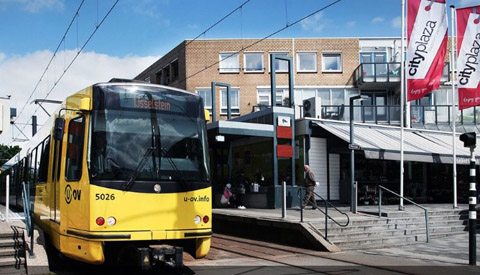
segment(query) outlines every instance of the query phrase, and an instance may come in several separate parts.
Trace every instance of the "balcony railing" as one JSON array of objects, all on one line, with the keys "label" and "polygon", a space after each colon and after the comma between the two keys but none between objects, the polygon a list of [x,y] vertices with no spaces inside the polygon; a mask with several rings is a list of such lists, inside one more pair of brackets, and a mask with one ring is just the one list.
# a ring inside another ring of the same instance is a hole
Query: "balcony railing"
[{"label": "balcony railing", "polygon": [[[394,125],[400,125],[400,105],[377,105],[373,106],[355,105],[353,108],[353,119],[358,122]],[[410,117],[412,126],[439,125],[439,124],[448,125],[453,122],[452,105],[434,105],[428,106],[410,105]],[[321,110],[322,114],[322,118],[327,119],[350,121],[349,105],[323,105]],[[459,111],[455,122],[461,125],[473,125],[480,124],[480,106],[475,107]]]},{"label": "balcony railing", "polygon": [[[354,82],[356,87],[362,86],[366,84],[374,85],[383,84],[391,84],[398,85],[401,80],[401,62],[379,62],[377,63],[361,63],[356,69],[354,73]],[[450,81],[450,65],[447,61],[444,66],[443,72],[443,76],[441,80],[442,83]]]},{"label": "balcony railing", "polygon": [[381,62],[379,63],[361,63],[357,68],[354,73],[354,79],[356,87],[366,83],[388,83],[395,82],[400,83],[401,69],[400,71],[401,63],[397,62]]}]

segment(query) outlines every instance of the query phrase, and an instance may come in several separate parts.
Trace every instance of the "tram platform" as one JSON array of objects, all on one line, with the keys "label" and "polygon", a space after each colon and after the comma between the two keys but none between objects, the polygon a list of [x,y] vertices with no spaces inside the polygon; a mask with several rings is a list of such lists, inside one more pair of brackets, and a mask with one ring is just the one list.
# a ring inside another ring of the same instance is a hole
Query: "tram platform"
[{"label": "tram platform", "polygon": [[34,231],[33,246],[34,257],[30,256],[31,246],[31,240],[27,235],[23,212],[18,212],[10,209],[9,214],[7,219],[5,205],[0,204],[0,274],[50,274],[48,258],[45,248],[45,242],[42,230],[36,227]]},{"label": "tram platform", "polygon": [[[325,215],[318,210],[304,209],[303,214],[303,223],[301,219],[301,213],[299,208],[286,209],[286,217],[282,218],[282,209],[249,209],[217,208],[213,210],[213,232],[224,234],[270,241],[283,244],[324,251],[337,252],[345,250],[376,248],[386,248],[418,242],[427,242],[425,211],[412,205],[405,205],[404,209],[400,212],[398,205],[382,205],[382,216],[378,217],[378,205],[359,205],[357,214],[350,213],[350,206],[341,205],[337,208],[348,215],[350,220],[348,225],[342,228],[330,220],[327,223],[329,229],[325,232]],[[428,204],[423,206],[428,210],[429,238],[443,238],[464,233],[468,230],[468,204],[462,204],[454,209],[452,204]],[[328,214],[340,224],[344,224],[348,221],[345,216],[329,207]]]}]

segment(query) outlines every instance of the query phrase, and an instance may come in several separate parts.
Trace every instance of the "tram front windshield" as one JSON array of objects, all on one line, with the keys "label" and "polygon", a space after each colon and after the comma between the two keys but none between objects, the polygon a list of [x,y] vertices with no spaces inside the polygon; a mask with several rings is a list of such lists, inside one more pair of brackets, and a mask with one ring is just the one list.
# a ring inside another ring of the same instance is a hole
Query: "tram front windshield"
[{"label": "tram front windshield", "polygon": [[92,116],[91,139],[89,162],[91,180],[114,180],[129,181],[135,173],[135,181],[208,181],[205,122],[202,115],[203,107],[199,97],[184,92],[149,86],[111,86],[107,85],[98,87],[94,92],[94,106]]}]

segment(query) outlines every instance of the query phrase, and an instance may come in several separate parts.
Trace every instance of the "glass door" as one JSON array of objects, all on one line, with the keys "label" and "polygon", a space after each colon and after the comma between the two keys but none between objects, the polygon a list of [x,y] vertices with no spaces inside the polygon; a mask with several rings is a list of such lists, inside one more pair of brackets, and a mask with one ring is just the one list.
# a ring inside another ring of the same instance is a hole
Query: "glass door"
[{"label": "glass door", "polygon": [[362,95],[368,96],[368,99],[362,101],[363,110],[362,115],[364,121],[387,121],[387,96],[385,92],[377,93],[366,93],[362,92]]},{"label": "glass door", "polygon": [[360,63],[364,64],[363,67],[363,77],[377,77],[379,76],[384,77],[387,75],[387,69],[386,58],[387,56],[385,52],[364,52],[360,54]]}]

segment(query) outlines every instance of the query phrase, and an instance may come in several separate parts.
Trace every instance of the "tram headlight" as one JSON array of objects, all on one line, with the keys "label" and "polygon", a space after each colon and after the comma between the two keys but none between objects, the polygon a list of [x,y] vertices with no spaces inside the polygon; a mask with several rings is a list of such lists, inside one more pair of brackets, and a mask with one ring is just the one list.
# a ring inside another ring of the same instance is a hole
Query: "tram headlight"
[{"label": "tram headlight", "polygon": [[116,219],[113,217],[109,217],[107,220],[107,224],[110,226],[114,226],[116,223]]},{"label": "tram headlight", "polygon": [[199,224],[202,220],[202,218],[201,217],[197,215],[198,216],[195,216],[194,220],[195,224]]},{"label": "tram headlight", "polygon": [[103,217],[98,217],[96,220],[96,224],[100,226],[104,225],[105,221]]}]

